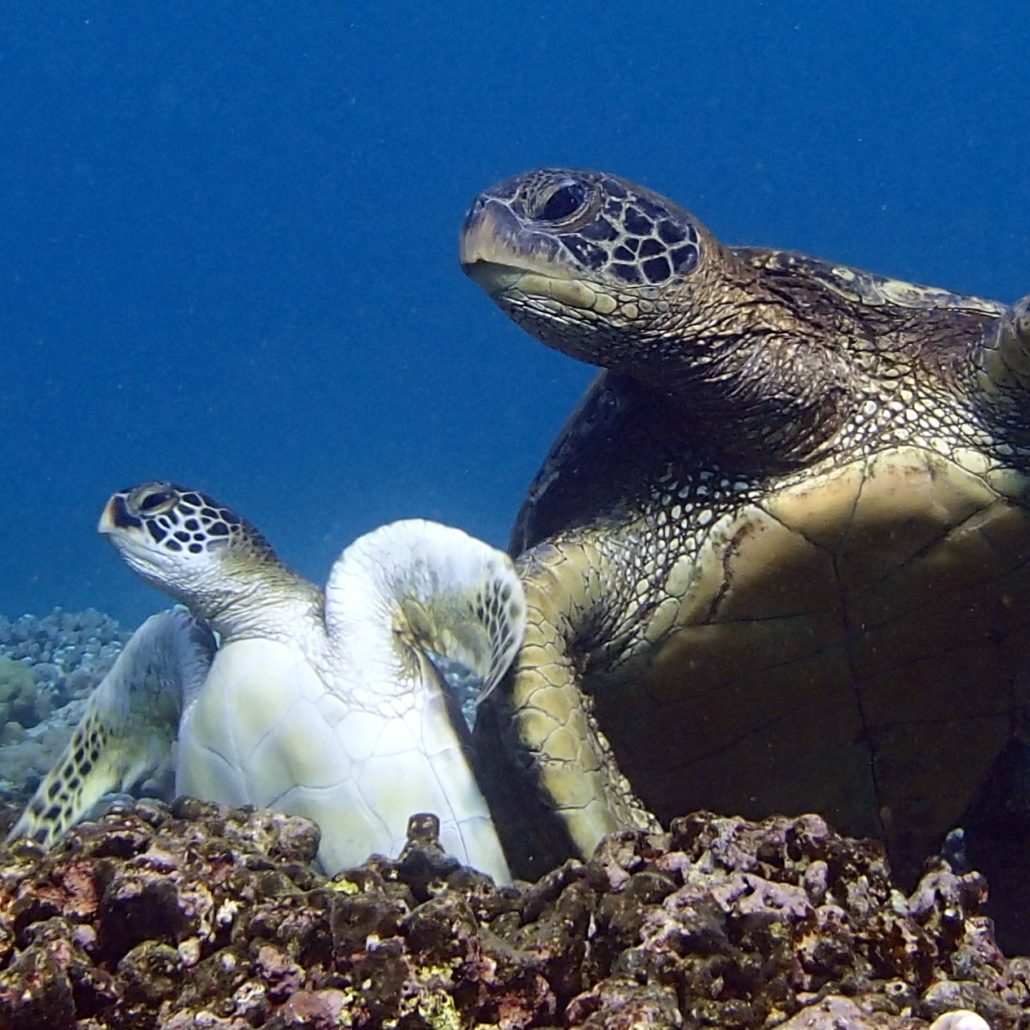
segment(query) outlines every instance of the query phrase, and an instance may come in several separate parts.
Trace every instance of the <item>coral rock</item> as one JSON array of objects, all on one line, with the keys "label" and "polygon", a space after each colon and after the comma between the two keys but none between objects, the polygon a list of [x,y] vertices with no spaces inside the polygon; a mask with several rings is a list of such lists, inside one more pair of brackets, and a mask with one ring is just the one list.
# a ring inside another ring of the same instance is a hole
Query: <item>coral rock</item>
[{"label": "coral rock", "polygon": [[1004,957],[983,914],[984,880],[976,873],[956,874],[943,861],[929,867],[910,898],[896,889],[879,846],[837,836],[816,816],[754,823],[699,812],[674,822],[668,834],[618,834],[604,841],[590,862],[569,861],[535,882],[498,887],[440,850],[435,820],[419,815],[401,857],[376,856],[327,880],[310,869],[319,835],[304,819],[180,799],[170,807],[144,803],[77,827],[51,852],[20,842],[0,850],[0,1027],[9,1028],[280,1030],[293,1027],[548,1027],[866,1028],[870,1030],[915,1030],[939,1019],[936,1030],[983,1030],[981,1018],[994,1030],[1030,1030],[1030,960]]}]

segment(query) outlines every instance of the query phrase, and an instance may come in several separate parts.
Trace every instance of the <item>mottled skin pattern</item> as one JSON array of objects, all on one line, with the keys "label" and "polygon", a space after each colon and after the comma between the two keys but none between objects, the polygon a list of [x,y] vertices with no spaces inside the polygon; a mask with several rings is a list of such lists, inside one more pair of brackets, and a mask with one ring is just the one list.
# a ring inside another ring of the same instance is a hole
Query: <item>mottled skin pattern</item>
[{"label": "mottled skin pattern", "polygon": [[882,835],[905,878],[958,819],[999,751],[1025,733],[1030,649],[1030,518],[1028,514],[1030,331],[1027,300],[1013,307],[879,277],[785,252],[721,246],[692,215],[665,199],[612,175],[548,169],[508,180],[478,197],[462,233],[462,263],[505,312],[548,345],[605,369],[553,446],[519,514],[512,541],[529,603],[529,630],[508,689],[481,713],[478,729],[490,797],[523,818],[503,820],[510,856],[526,871],[564,851],[590,852],[604,831],[645,826],[697,807],[756,815],[819,810],[844,832]]},{"label": "mottled skin pattern", "polygon": [[83,715],[64,753],[41,783],[7,838],[27,836],[51,847],[83,813],[89,811],[107,790],[128,790],[145,775],[156,770],[171,771],[175,732],[183,709],[198,695],[208,674],[216,645],[209,628],[181,608],[152,615],[131,638],[113,666],[86,703]]}]

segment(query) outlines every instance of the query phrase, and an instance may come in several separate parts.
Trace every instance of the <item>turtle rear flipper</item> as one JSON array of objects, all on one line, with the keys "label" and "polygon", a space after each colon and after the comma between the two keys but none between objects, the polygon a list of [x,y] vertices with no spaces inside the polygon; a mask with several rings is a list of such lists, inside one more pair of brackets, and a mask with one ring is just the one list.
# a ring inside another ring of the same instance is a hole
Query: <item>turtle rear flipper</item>
[{"label": "turtle rear flipper", "polygon": [[40,784],[6,839],[29,837],[50,847],[107,792],[124,790],[168,763],[177,734],[183,705],[201,689],[215,650],[214,638],[206,626],[181,608],[152,615],[134,634],[106,677],[89,698],[82,718],[60,758]]}]

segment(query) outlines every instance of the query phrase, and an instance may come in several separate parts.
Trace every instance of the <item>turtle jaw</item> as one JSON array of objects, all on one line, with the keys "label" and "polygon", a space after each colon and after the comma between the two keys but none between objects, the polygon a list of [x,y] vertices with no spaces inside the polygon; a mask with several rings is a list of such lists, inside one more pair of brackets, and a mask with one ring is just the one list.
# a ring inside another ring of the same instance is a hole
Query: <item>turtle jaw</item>
[{"label": "turtle jaw", "polygon": [[460,259],[463,269],[511,319],[546,345],[590,364],[604,364],[603,346],[599,346],[598,335],[604,336],[614,326],[625,333],[636,316],[638,296],[632,289],[614,293],[607,284],[588,276],[562,252],[559,240],[551,233],[533,228],[533,223],[519,216],[505,202],[482,195],[473,205],[465,220],[460,239]]},{"label": "turtle jaw", "polygon": [[131,528],[142,528],[142,520],[129,512],[124,491],[115,494],[110,498],[102,511],[96,530],[102,535],[109,536]]},{"label": "turtle jaw", "polygon": [[184,601],[184,593],[175,586],[175,563],[167,559],[159,549],[153,546],[143,520],[131,512],[127,503],[127,491],[113,494],[102,511],[96,530],[108,540],[130,568],[147,582],[170,593],[178,600]]},{"label": "turtle jaw", "polygon": [[[530,320],[522,313],[524,309],[538,308],[546,320],[570,320],[576,312],[586,317],[593,315],[611,315],[617,308],[609,295],[594,288],[590,282],[578,279],[557,277],[489,261],[478,261],[464,269],[506,313],[522,324]],[[528,328],[547,342],[543,330],[533,330],[527,324]]]},{"label": "turtle jaw", "polygon": [[574,278],[576,269],[561,260],[557,244],[553,236],[534,231],[503,202],[495,199],[480,197],[475,201],[466,218],[460,236],[459,259],[464,271],[495,299],[509,291],[517,289],[527,277],[545,280]]}]

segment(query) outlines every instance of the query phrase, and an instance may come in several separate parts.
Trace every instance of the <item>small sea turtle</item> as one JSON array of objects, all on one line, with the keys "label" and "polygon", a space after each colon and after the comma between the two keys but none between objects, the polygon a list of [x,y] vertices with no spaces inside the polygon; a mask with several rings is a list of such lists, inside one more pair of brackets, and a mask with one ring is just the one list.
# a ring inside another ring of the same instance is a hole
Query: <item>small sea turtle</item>
[{"label": "small sea turtle", "polygon": [[[477,726],[488,797],[524,818],[499,824],[519,869],[534,868],[523,842],[536,826],[550,827],[537,848],[588,853],[607,830],[642,827],[698,807],[750,816],[818,810],[844,832],[885,838],[896,869],[906,880],[959,819],[998,752],[1026,735],[1030,669],[1030,298],[1011,306],[909,284],[783,251],[721,245],[687,210],[614,175],[543,169],[508,180],[478,196],[467,215],[460,242],[463,267],[518,324],[553,348],[605,369],[559,436],[518,515],[511,546],[528,599],[527,634],[509,686],[482,708]],[[535,807],[526,802],[526,778],[537,786]]]},{"label": "small sea turtle", "polygon": [[396,854],[404,844],[409,815],[430,811],[440,818],[442,844],[456,857],[504,881],[511,878],[485,802],[467,761],[468,730],[456,698],[444,685],[437,666],[456,662],[480,678],[485,696],[507,669],[522,638],[526,606],[509,557],[455,529],[422,520],[398,521],[359,538],[336,560],[324,592],[286,567],[253,525],[198,491],[158,481],[113,494],[98,524],[134,571],[182,602],[217,633],[220,645],[202,685],[187,677],[180,705],[162,681],[134,690],[153,657],[153,634],[131,643],[118,667],[94,695],[64,757],[41,785],[12,834],[26,833],[49,843],[106,791],[136,780],[146,763],[125,758],[142,753],[141,724],[170,743],[178,731],[175,792],[233,805],[252,804],[314,819],[321,829],[320,864],[329,872],[361,862],[372,852]]}]

